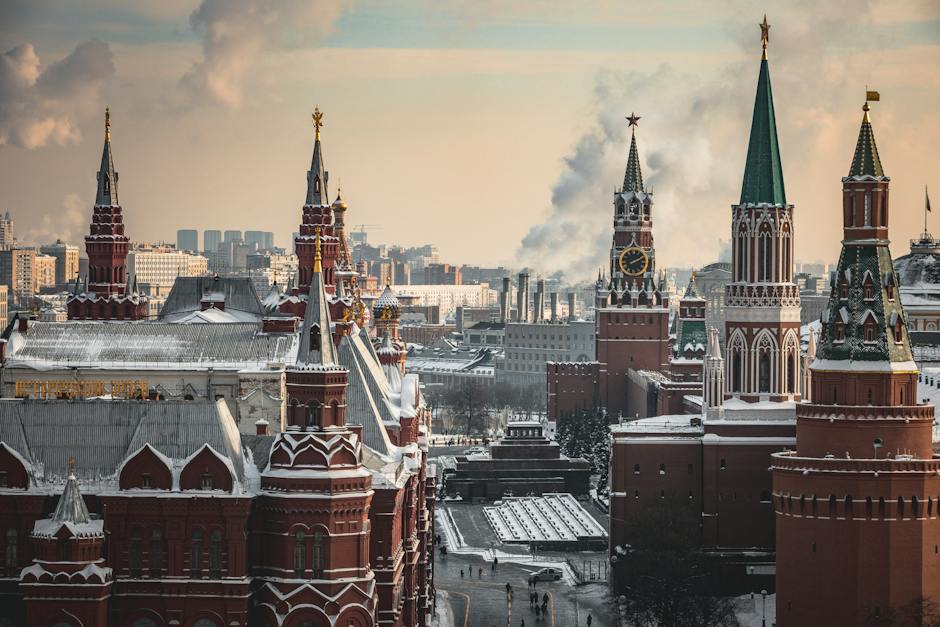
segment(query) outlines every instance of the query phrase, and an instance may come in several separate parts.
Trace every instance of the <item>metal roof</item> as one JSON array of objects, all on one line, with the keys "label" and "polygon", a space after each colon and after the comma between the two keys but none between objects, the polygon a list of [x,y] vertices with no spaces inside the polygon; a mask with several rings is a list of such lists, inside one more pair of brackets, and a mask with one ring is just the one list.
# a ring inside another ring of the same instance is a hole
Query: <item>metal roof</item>
[{"label": "metal roof", "polygon": [[157,322],[33,322],[26,333],[12,333],[6,367],[20,367],[42,369],[69,367],[112,369],[142,368],[155,369],[206,368],[235,369],[264,367],[268,364],[293,362],[296,358],[296,334],[271,334],[261,332],[261,323],[177,324]]},{"label": "metal roof", "polygon": [[260,319],[263,315],[263,308],[250,278],[238,277],[198,276],[200,277],[177,277],[158,318],[165,321],[173,321],[177,318],[184,317],[203,308],[203,300],[208,295],[224,300],[225,312],[241,312]]}]

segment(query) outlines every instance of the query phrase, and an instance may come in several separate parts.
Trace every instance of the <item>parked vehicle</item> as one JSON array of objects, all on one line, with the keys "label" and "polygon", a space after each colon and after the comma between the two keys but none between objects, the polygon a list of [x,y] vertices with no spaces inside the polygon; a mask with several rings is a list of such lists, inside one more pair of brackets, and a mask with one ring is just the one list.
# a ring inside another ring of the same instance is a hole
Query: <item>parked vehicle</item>
[{"label": "parked vehicle", "polygon": [[529,582],[546,581],[556,581],[561,579],[561,572],[557,569],[549,567],[540,569],[530,574],[529,578]]}]

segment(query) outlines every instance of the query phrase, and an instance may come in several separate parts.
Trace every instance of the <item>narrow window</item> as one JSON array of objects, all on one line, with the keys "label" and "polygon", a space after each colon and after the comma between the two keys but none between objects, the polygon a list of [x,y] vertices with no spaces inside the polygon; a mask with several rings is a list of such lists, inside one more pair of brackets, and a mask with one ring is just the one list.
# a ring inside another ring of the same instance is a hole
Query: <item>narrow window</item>
[{"label": "narrow window", "polygon": [[867,390],[867,404],[872,406],[873,402],[873,392],[872,388],[869,387]]},{"label": "narrow window", "polygon": [[202,475],[201,480],[201,490],[212,490],[214,487],[214,476],[210,473],[207,472]]},{"label": "narrow window", "polygon": [[142,559],[141,555],[142,549],[142,545],[141,530],[138,528],[134,528],[131,533],[129,552],[129,567],[131,577],[140,577],[142,568]]},{"label": "narrow window", "polygon": [[210,535],[209,560],[209,569],[211,578],[220,578],[222,571],[222,534],[220,530],[216,529]]},{"label": "narrow window", "polygon": [[835,495],[830,495],[829,500],[829,512],[828,514],[830,518],[836,517],[837,513],[837,499]]},{"label": "narrow window", "polygon": [[191,578],[198,578],[201,576],[202,558],[202,543],[203,539],[201,531],[197,531],[192,532],[191,545]]},{"label": "narrow window", "polygon": [[659,469],[659,471],[661,475],[665,475],[666,473],[666,465],[663,463],[661,463]]},{"label": "narrow window", "polygon": [[726,460],[725,458],[721,458],[720,463],[720,470],[726,470],[727,466]]},{"label": "narrow window", "polygon": [[4,558],[4,568],[5,574],[10,575],[16,574],[16,570],[18,565],[18,535],[15,528],[11,528],[7,530],[5,551]]},{"label": "narrow window", "polygon": [[639,475],[640,473],[640,464],[636,463],[635,465],[634,463],[633,471],[635,475]]},{"label": "narrow window", "polygon": [[866,498],[866,518],[871,519],[873,515],[873,502],[870,496]]},{"label": "narrow window", "polygon": [[905,504],[903,496],[899,496],[897,500],[898,519],[905,519]]},{"label": "narrow window", "polygon": [[324,569],[324,536],[322,532],[318,530],[313,534],[312,559],[312,567],[314,577],[322,577]]},{"label": "narrow window", "polygon": [[153,529],[151,537],[150,558],[150,576],[153,578],[160,578],[162,574],[162,534],[160,529]]},{"label": "narrow window", "polygon": [[880,519],[886,519],[886,502],[884,497],[879,497],[878,508],[878,514]]},{"label": "narrow window", "polygon": [[294,573],[297,578],[302,578],[304,575],[306,550],[304,532],[299,530],[295,535],[294,550]]},{"label": "narrow window", "polygon": [[849,520],[853,518],[853,505],[854,501],[851,495],[846,495],[844,502],[844,514],[845,518]]},{"label": "narrow window", "polygon": [[151,474],[147,473],[143,473],[141,477],[141,487],[146,489],[152,487],[152,479]]}]

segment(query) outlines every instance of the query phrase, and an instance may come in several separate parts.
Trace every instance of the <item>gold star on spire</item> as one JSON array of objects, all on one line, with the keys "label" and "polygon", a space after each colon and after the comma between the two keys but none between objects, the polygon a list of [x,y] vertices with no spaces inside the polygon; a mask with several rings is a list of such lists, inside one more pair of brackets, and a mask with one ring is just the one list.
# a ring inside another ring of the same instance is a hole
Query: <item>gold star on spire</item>
[{"label": "gold star on spire", "polygon": [[634,127],[638,126],[638,122],[641,118],[640,116],[636,116],[632,111],[630,115],[625,118],[628,122],[628,127]]},{"label": "gold star on spire", "polygon": [[312,117],[315,128],[316,136],[316,140],[320,140],[320,129],[323,125],[322,118],[323,120],[323,113],[316,107]]},{"label": "gold star on spire", "polygon": [[762,56],[763,60],[767,60],[767,49],[769,41],[769,32],[770,26],[767,20],[767,17],[765,13],[764,17],[763,22],[759,24],[761,31],[761,39],[763,52]]},{"label": "gold star on spire", "polygon": [[110,135],[110,110],[108,106],[105,115],[105,141],[110,141],[111,136]]}]

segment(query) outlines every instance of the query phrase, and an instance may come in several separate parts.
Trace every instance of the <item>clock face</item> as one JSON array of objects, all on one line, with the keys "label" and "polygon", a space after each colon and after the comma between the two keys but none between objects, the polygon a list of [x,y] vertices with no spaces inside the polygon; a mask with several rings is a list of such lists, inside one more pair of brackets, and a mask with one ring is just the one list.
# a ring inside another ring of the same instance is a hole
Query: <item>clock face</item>
[{"label": "clock face", "polygon": [[624,250],[619,257],[619,265],[621,270],[625,275],[632,276],[639,276],[645,273],[649,265],[649,258],[646,252],[642,248],[636,247],[632,247]]}]

